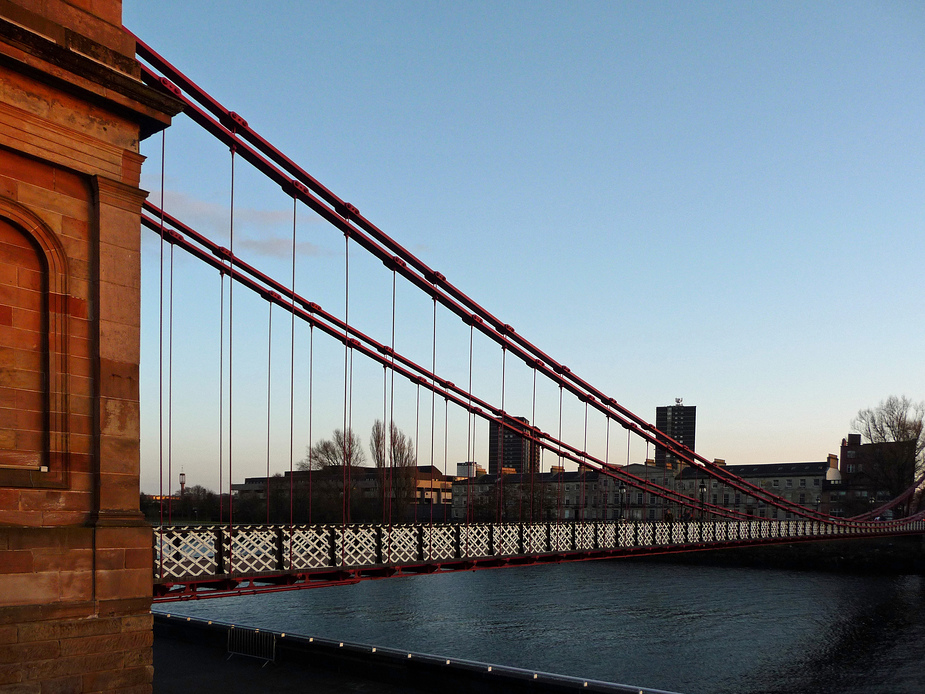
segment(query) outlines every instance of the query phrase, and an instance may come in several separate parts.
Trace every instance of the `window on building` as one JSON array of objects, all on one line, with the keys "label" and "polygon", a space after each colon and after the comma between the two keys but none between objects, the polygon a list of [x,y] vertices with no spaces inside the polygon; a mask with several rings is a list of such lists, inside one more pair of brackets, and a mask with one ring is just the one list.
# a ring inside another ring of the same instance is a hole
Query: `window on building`
[{"label": "window on building", "polygon": [[786,487],[788,488],[792,488],[793,486],[793,480],[791,479],[787,479],[786,482]]},{"label": "window on building", "polygon": [[813,486],[817,486],[816,487],[820,486],[820,479],[816,478],[814,479],[813,480]]},{"label": "window on building", "polygon": [[741,496],[738,492],[736,495],[735,493],[735,504],[736,506],[740,505],[741,501]]},{"label": "window on building", "polygon": [[723,495],[723,505],[728,507],[730,502],[730,495],[727,493]]},{"label": "window on building", "polygon": [[773,519],[777,519],[778,517],[778,510],[777,508],[773,508],[772,513],[772,517]]},{"label": "window on building", "polygon": [[712,494],[712,504],[716,505],[718,503],[717,498],[717,494]]},{"label": "window on building", "polygon": [[780,480],[776,479],[772,481],[772,485],[774,488],[778,488],[779,486],[779,481]]},{"label": "window on building", "polygon": [[856,469],[856,468],[855,464],[851,463],[850,462],[847,466],[847,472],[850,473],[854,473]]},{"label": "window on building", "polygon": [[636,496],[636,503],[641,506],[644,502],[644,496],[642,492],[638,492]]},{"label": "window on building", "polygon": [[799,485],[801,488],[805,488],[806,486],[806,479],[804,478],[799,480]]},{"label": "window on building", "polygon": [[801,493],[799,496],[799,503],[801,504],[805,504],[806,500],[805,495],[806,497],[805,493]]}]

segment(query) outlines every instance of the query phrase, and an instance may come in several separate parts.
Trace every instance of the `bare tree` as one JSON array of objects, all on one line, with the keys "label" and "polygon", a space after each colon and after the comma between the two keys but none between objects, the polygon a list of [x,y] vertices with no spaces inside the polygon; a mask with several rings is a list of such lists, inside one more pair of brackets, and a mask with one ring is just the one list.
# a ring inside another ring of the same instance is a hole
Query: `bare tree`
[{"label": "bare tree", "polygon": [[317,521],[330,522],[337,520],[338,516],[349,524],[362,505],[362,499],[355,493],[361,476],[359,468],[365,463],[365,455],[359,437],[350,430],[335,429],[331,438],[318,441],[308,449],[306,458],[297,463],[299,470],[313,470],[318,472],[313,482],[311,495],[312,515]]},{"label": "bare tree", "polygon": [[347,465],[351,467],[361,467],[365,462],[365,456],[359,437],[349,429],[346,434],[340,429],[335,429],[331,438],[319,441],[306,449],[306,458],[296,463],[299,470],[321,470],[326,468]]},{"label": "bare tree", "polygon": [[373,424],[370,437],[370,450],[375,466],[379,471],[379,482],[380,496],[383,506],[383,515],[403,520],[414,498],[416,488],[417,474],[416,459],[412,439],[397,427],[394,422],[390,422],[389,444],[386,444],[386,427],[378,418]]},{"label": "bare tree", "polygon": [[925,449],[925,429],[922,424],[925,417],[925,402],[913,402],[906,397],[890,396],[876,407],[860,410],[850,425],[871,444],[907,444],[876,447],[866,472],[875,486],[888,491],[894,497],[904,492],[925,467],[922,456]]}]

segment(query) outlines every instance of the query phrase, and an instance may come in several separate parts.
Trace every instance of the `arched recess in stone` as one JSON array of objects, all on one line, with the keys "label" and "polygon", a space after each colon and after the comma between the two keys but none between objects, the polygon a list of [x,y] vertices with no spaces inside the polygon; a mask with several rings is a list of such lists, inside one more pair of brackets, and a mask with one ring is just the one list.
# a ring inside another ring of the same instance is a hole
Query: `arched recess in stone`
[{"label": "arched recess in stone", "polygon": [[[66,254],[55,232],[29,209],[10,199],[0,196],[0,386],[6,397],[0,399],[0,486],[21,487],[64,487],[67,483],[68,419],[69,409],[68,386],[68,270]],[[2,400],[14,407],[2,407]]]}]

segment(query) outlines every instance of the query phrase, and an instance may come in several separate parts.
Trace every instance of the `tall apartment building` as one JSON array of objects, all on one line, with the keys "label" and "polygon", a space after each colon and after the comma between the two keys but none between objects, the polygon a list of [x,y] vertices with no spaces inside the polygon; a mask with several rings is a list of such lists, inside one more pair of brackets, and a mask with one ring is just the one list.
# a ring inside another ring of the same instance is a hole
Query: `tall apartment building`
[{"label": "tall apartment building", "polygon": [[[500,474],[503,468],[513,469],[515,473],[526,473],[539,471],[540,447],[513,430],[507,427],[502,428],[497,422],[491,420],[489,430],[489,474]],[[512,417],[510,422],[523,424],[525,428],[529,428],[530,421],[523,417]]]},{"label": "tall apartment building", "polygon": [[[677,398],[673,406],[656,407],[656,428],[693,451],[695,448],[696,416],[696,406],[683,406],[681,398]],[[679,462],[674,455],[669,453],[662,448],[656,447],[655,456],[655,467],[665,467],[676,471],[680,469]]]}]

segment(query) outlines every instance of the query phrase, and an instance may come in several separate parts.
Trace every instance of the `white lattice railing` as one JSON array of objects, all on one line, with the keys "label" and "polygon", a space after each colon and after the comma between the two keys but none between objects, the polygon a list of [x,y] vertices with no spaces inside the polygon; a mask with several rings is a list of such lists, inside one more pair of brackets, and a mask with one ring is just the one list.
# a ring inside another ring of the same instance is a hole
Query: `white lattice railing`
[{"label": "white lattice railing", "polygon": [[[707,521],[675,522],[609,521],[403,525],[233,526],[178,526],[154,528],[154,580],[164,583],[205,581],[222,578],[345,569],[356,570],[461,561],[634,548],[737,543],[857,535],[895,534],[897,527],[868,524],[845,525],[805,520],[760,520],[752,521]],[[913,521],[898,528],[902,531],[925,531],[925,521]]]}]

